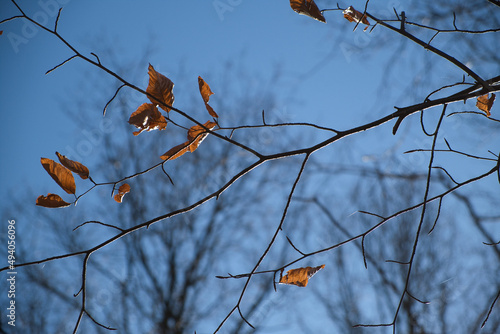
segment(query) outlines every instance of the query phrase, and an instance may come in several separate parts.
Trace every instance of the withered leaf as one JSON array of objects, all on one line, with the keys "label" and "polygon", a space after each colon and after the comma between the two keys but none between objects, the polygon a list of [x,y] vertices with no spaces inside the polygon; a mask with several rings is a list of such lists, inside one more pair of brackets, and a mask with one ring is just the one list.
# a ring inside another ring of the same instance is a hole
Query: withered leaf
[{"label": "withered leaf", "polygon": [[170,149],[160,157],[161,159],[166,160],[173,160],[181,156],[189,150],[189,141],[188,141],[184,143],[176,146]]},{"label": "withered leaf", "polygon": [[41,163],[44,168],[59,186],[69,194],[75,194],[76,188],[74,178],[70,170],[58,163],[50,159],[46,158],[41,158]]},{"label": "withered leaf", "polygon": [[309,267],[293,269],[287,271],[287,274],[282,277],[279,282],[281,284],[295,285],[301,287],[306,287],[309,279],[317,273],[317,272],[325,267],[325,264],[315,267]]},{"label": "withered leaf", "polygon": [[290,5],[293,10],[298,13],[301,14],[308,16],[317,20],[326,23],[326,20],[321,12],[315,3],[314,0],[290,0]]},{"label": "withered leaf", "polygon": [[199,76],[198,79],[200,93],[205,103],[206,108],[209,113],[212,117],[218,118],[217,114],[209,104],[208,104],[210,97],[213,93],[210,88],[208,84]]},{"label": "withered leaf", "polygon": [[132,133],[136,136],[144,131],[159,130],[163,130],[167,127],[167,122],[164,116],[160,112],[154,104],[144,103],[134,112],[131,115],[128,122],[138,128],[139,130]]},{"label": "withered leaf", "polygon": [[76,161],[71,160],[66,157],[58,152],[56,152],[57,157],[58,156],[60,163],[71,171],[77,174],[83,179],[87,179],[89,175],[89,171],[87,167],[80,163]]},{"label": "withered leaf", "polygon": [[205,138],[207,137],[208,133],[205,128],[211,130],[216,126],[215,122],[208,121],[202,125],[204,125],[204,127],[203,127],[199,125],[192,126],[188,131],[189,150],[190,152],[194,152]]},{"label": "withered leaf", "polygon": [[[149,95],[150,94],[160,101],[164,103],[171,107],[174,102],[173,88],[174,86],[173,82],[165,76],[157,72],[150,63],[148,69],[149,78],[149,82],[146,91]],[[153,98],[147,96],[154,105],[158,105],[168,113],[171,109],[160,103]]]},{"label": "withered leaf", "polygon": [[346,10],[343,11],[344,18],[345,18],[350,22],[356,22],[356,23],[360,22],[367,25],[367,28],[366,26],[364,30],[365,32],[370,24],[366,16],[365,16],[360,12],[354,9],[353,6],[349,6]]},{"label": "withered leaf", "polygon": [[216,125],[216,122],[208,121],[202,125],[195,125],[190,128],[187,135],[188,141],[185,142],[172,148],[162,155],[160,158],[164,160],[173,160],[181,156],[187,152],[194,152],[198,148],[201,143],[206,137],[208,133],[206,129],[212,130]]},{"label": "withered leaf", "polygon": [[36,203],[36,205],[49,208],[60,208],[69,206],[71,204],[64,201],[59,195],[55,194],[48,193],[48,195],[46,196],[41,195],[37,198]]},{"label": "withered leaf", "polygon": [[492,93],[492,97],[488,97],[489,93],[478,97],[477,100],[476,105],[478,109],[486,113],[487,118],[491,115],[491,109],[496,96],[494,95],[496,94]]},{"label": "withered leaf", "polygon": [[129,193],[131,188],[130,187],[126,182],[125,184],[121,185],[118,190],[118,195],[117,193],[114,197],[114,200],[119,203],[122,203],[122,200],[125,194]]}]

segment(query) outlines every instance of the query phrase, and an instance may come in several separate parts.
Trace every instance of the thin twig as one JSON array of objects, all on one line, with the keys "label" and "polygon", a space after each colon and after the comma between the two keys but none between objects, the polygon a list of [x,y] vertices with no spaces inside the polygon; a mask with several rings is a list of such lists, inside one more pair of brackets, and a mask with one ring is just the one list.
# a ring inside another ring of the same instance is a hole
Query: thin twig
[{"label": "thin twig", "polygon": [[54,32],[57,32],[58,24],[60,16],[62,10],[62,6],[61,8],[59,8],[57,16],[55,22],[54,28]]},{"label": "thin twig", "polygon": [[123,84],[120,86],[119,86],[115,92],[115,93],[111,99],[107,102],[103,109],[103,116],[105,116],[107,108],[109,105],[117,95],[121,88],[125,87],[127,85]]},{"label": "thin twig", "polygon": [[61,63],[52,68],[45,73],[46,75],[50,73],[56,69],[62,66],[71,60],[79,56],[75,55],[74,55],[72,56]]},{"label": "thin twig", "polygon": [[482,329],[485,326],[493,309],[493,308],[500,296],[500,289],[499,291],[491,305],[485,319],[482,324],[481,327]]}]

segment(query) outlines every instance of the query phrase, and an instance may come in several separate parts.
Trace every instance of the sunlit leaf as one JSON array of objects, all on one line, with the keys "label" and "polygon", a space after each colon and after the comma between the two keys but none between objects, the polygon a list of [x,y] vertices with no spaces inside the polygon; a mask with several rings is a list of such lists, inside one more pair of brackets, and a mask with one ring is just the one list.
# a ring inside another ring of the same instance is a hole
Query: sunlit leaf
[{"label": "sunlit leaf", "polygon": [[345,18],[350,22],[354,22],[358,23],[359,22],[367,25],[367,28],[366,26],[364,30],[365,32],[370,24],[366,16],[362,13],[356,10],[351,6],[350,6],[345,10],[343,12],[344,18]]},{"label": "sunlit leaf", "polygon": [[159,130],[163,130],[167,127],[167,122],[164,116],[160,112],[154,104],[144,103],[134,112],[131,115],[128,122],[133,125],[139,129],[139,131],[135,131],[133,134],[137,136],[144,131]]},{"label": "sunlit leaf", "polygon": [[58,156],[60,163],[71,171],[77,174],[83,179],[87,179],[89,175],[89,171],[87,167],[80,163],[69,159],[57,152],[56,153],[57,157]]},{"label": "sunlit leaf", "polygon": [[[167,105],[171,107],[174,102],[173,89],[174,85],[172,81],[163,75],[155,71],[155,70],[150,63],[148,68],[149,80],[148,86],[146,92]],[[164,110],[168,112],[170,111],[170,108],[165,106],[161,104],[153,98],[147,96],[154,105],[158,105]]]},{"label": "sunlit leaf", "polygon": [[41,158],[41,163],[44,168],[59,186],[69,194],[75,194],[76,188],[74,178],[70,170],[58,163],[50,159],[46,158]]},{"label": "sunlit leaf", "polygon": [[114,197],[114,200],[119,203],[122,203],[122,198],[123,200],[124,195],[130,192],[130,186],[126,183],[122,185],[121,185],[118,190],[118,195],[117,193]]},{"label": "sunlit leaf", "polygon": [[205,128],[211,130],[216,126],[216,122],[207,121],[204,125],[204,127],[200,126],[201,125],[196,125],[190,128],[188,131],[189,151],[194,152],[205,138],[207,137],[208,133]]},{"label": "sunlit leaf", "polygon": [[287,274],[282,277],[279,282],[281,284],[295,285],[301,287],[306,287],[309,279],[317,273],[317,272],[325,267],[324,263],[323,265],[315,267],[309,267],[293,269],[287,271]]},{"label": "sunlit leaf", "polygon": [[184,143],[176,146],[172,148],[162,155],[160,158],[164,160],[173,160],[181,156],[189,150],[189,146],[190,142],[188,141]]},{"label": "sunlit leaf", "polygon": [[496,96],[494,95],[496,94],[492,93],[491,97],[488,97],[489,94],[482,95],[477,98],[476,106],[482,111],[486,113],[486,114],[488,118],[491,114],[491,109]]},{"label": "sunlit leaf", "polygon": [[52,194],[50,193],[46,196],[40,195],[37,199],[36,201],[36,205],[49,208],[60,208],[69,206],[71,204],[64,201],[61,197],[56,194]]},{"label": "sunlit leaf", "polygon": [[323,15],[315,3],[314,0],[290,0],[290,5],[292,9],[296,12],[300,14],[306,15],[319,21],[327,23]]},{"label": "sunlit leaf", "polygon": [[194,152],[198,148],[201,143],[206,137],[208,133],[206,129],[211,130],[216,126],[216,123],[211,121],[207,121],[203,126],[199,125],[192,126],[188,131],[188,136],[187,134],[188,141],[185,142],[172,148],[162,155],[160,158],[164,160],[173,160],[181,156],[187,152]]},{"label": "sunlit leaf", "polygon": [[210,88],[208,84],[199,76],[198,79],[200,93],[205,103],[206,108],[209,113],[212,117],[218,118],[217,114],[209,104],[208,104],[210,97],[213,93]]}]

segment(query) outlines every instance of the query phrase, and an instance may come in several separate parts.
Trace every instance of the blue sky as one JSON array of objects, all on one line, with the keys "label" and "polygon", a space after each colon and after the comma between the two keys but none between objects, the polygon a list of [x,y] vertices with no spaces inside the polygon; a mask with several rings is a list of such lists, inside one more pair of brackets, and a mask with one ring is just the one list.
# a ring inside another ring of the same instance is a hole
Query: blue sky
[{"label": "blue sky", "polygon": [[[166,76],[175,71],[180,64],[185,67],[186,76],[195,79],[200,75],[222,71],[228,61],[235,61],[250,72],[266,77],[279,70],[282,76],[281,86],[272,91],[282,99],[291,102],[285,107],[294,121],[319,122],[324,125],[343,124],[344,120],[351,119],[346,125],[355,125],[356,119],[343,117],[343,109],[351,108],[349,100],[355,99],[360,111],[373,104],[374,82],[382,68],[373,66],[373,56],[363,54],[363,62],[357,61],[359,56],[349,49],[353,46],[370,43],[370,38],[359,29],[346,40],[345,45],[335,45],[338,28],[351,27],[338,11],[326,14],[328,24],[323,24],[293,12],[287,3],[259,1],[221,1],[226,7],[217,2],[174,1],[105,1],[80,2],[59,0],[43,2],[19,1],[23,9],[50,27],[54,25],[57,3],[63,6],[58,29],[62,36],[86,55],[111,47],[95,41],[116,41],[117,47],[126,59],[134,59],[153,35],[156,51],[149,61]],[[92,67],[77,58],[48,75],[43,74],[73,54],[52,36],[38,28],[33,29],[21,19],[3,24],[4,33],[0,39],[1,78],[0,121],[6,125],[1,133],[1,149],[2,161],[0,175],[2,197],[19,187],[32,186],[38,192],[46,192],[37,185],[51,182],[39,162],[41,156],[53,158],[55,150],[62,152],[67,145],[76,145],[74,133],[79,133],[61,107],[61,99],[67,101]],[[2,18],[19,14],[10,2],[2,2]],[[213,90],[217,93],[217,80],[206,78]],[[101,110],[89,110],[99,123]],[[197,87],[180,87],[176,85],[175,92]],[[116,84],[110,81],[110,98]],[[146,73],[148,64],[137,64]],[[356,97],[358,89],[362,89],[363,98]],[[182,108],[181,102],[176,102],[177,107]]]}]

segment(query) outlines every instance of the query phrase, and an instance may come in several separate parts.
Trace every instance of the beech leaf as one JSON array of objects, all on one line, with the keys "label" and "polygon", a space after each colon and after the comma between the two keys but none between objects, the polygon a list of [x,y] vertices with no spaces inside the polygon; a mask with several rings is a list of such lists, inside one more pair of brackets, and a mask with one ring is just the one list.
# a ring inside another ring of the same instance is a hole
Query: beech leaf
[{"label": "beech leaf", "polygon": [[173,160],[181,156],[189,150],[189,141],[188,141],[184,143],[176,146],[172,148],[162,155],[160,158],[164,160]]},{"label": "beech leaf", "polygon": [[49,208],[60,208],[69,206],[71,204],[64,201],[59,195],[55,194],[48,193],[48,195],[46,196],[41,195],[37,198],[36,203],[36,205]]},{"label": "beech leaf", "polygon": [[80,163],[69,159],[57,152],[56,153],[57,157],[58,156],[60,163],[71,171],[77,174],[83,179],[87,179],[89,175],[89,171],[87,167]]},{"label": "beech leaf", "polygon": [[41,158],[41,163],[44,168],[59,186],[69,194],[75,194],[76,188],[74,178],[70,170],[58,163],[50,159],[46,158]]},{"label": "beech leaf", "polygon": [[218,115],[208,103],[211,95],[214,94],[211,90],[208,84],[199,76],[198,79],[200,93],[205,103],[206,108],[210,115],[215,118],[218,118]]},{"label": "beech leaf", "polygon": [[166,119],[160,112],[154,104],[148,103],[144,103],[134,112],[131,115],[128,122],[133,125],[140,130],[132,133],[136,136],[139,135],[142,131],[161,130],[165,130],[167,123]]},{"label": "beech leaf", "polygon": [[190,152],[194,152],[205,138],[207,137],[208,133],[205,128],[211,130],[216,126],[216,122],[207,121],[204,125],[204,127],[203,127],[199,125],[192,126],[188,131],[189,150]]},{"label": "beech leaf", "polygon": [[477,98],[476,106],[477,106],[479,110],[485,112],[487,117],[490,117],[491,113],[490,111],[491,109],[496,96],[494,95],[496,94],[492,93],[492,97],[488,97],[489,94],[482,95]]},{"label": "beech leaf", "polygon": [[131,188],[130,187],[126,182],[125,184],[121,185],[118,190],[118,195],[117,193],[114,197],[114,200],[119,203],[122,203],[122,200],[125,194],[129,193]]},{"label": "beech leaf", "polygon": [[315,267],[310,267],[300,268],[288,270],[286,275],[280,278],[279,284],[295,285],[301,287],[306,287],[309,279],[317,273],[317,272],[325,267],[325,264]]},{"label": "beech leaf", "polygon": [[314,0],[290,0],[290,5],[293,10],[298,13],[304,15],[308,16],[321,22],[327,23],[326,22],[326,20],[321,12],[315,3]]},{"label": "beech leaf", "polygon": [[364,30],[365,32],[370,24],[366,16],[362,13],[354,9],[353,6],[349,6],[346,10],[343,11],[344,18],[345,18],[350,22],[362,23],[367,25],[367,28],[366,26]]},{"label": "beech leaf", "polygon": [[[173,88],[174,86],[173,82],[165,76],[157,72],[150,63],[148,69],[149,78],[149,82],[146,91],[149,95],[150,94],[158,100],[164,103],[171,107],[174,102]],[[167,112],[169,112],[170,108],[165,106],[157,101],[153,98],[148,96],[153,105],[158,105]]]},{"label": "beech leaf", "polygon": [[187,134],[188,141],[185,142],[172,148],[162,155],[160,158],[164,160],[173,160],[181,156],[187,152],[194,152],[198,148],[201,143],[206,137],[208,133],[206,129],[212,130],[216,126],[216,122],[208,121],[202,125],[204,126],[198,125],[192,126],[188,131],[188,136]]}]

